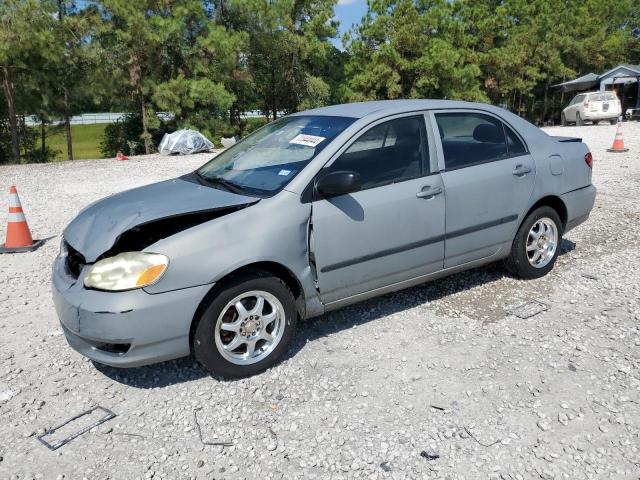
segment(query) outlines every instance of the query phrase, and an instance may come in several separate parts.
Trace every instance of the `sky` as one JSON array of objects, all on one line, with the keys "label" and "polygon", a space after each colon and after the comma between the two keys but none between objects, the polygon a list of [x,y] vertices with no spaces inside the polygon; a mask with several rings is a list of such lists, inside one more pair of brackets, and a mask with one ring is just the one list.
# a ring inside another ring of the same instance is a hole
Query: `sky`
[{"label": "sky", "polygon": [[332,40],[334,45],[338,48],[342,49],[342,41],[341,41],[343,33],[350,29],[354,23],[358,23],[365,14],[367,9],[366,0],[338,0],[338,3],[335,8],[335,17],[340,22],[338,38]]}]

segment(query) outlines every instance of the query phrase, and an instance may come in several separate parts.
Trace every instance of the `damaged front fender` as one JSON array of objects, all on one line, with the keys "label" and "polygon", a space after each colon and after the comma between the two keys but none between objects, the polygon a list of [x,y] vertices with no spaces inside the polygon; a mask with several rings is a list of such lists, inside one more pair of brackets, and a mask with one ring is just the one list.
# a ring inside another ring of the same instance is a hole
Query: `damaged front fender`
[{"label": "damaged front fender", "polygon": [[101,258],[123,251],[141,250],[147,246],[178,232],[257,202],[259,199],[220,190],[192,182],[182,178],[178,178],[141,187],[113,195],[90,205],[79,213],[63,232],[64,238],[74,249],[82,253],[87,263],[92,263]]},{"label": "damaged front fender", "polygon": [[205,223],[162,240],[150,246],[146,250],[165,255],[170,258],[170,265],[161,281],[156,284],[145,287],[145,291],[154,294],[192,286],[215,283],[236,270],[255,264],[271,263],[284,267],[295,276],[303,290],[307,316],[313,316],[323,312],[315,287],[314,276],[309,262],[308,235],[311,205],[300,202],[298,195],[283,190],[277,195],[236,213],[224,216],[213,222]]}]

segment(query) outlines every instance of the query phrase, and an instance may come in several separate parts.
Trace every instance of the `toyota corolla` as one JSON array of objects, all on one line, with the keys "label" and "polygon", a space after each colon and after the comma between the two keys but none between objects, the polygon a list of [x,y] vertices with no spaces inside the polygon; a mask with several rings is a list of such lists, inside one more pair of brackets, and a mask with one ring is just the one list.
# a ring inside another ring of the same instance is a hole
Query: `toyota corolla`
[{"label": "toyota corolla", "polygon": [[69,345],[96,362],[122,367],[138,366],[193,354],[210,372],[227,377],[249,376],[272,366],[286,350],[300,321],[359,301],[499,260],[515,275],[527,279],[539,278],[553,269],[564,234],[587,219],[595,200],[591,154],[581,139],[552,137],[512,113],[489,105],[451,101],[414,100],[373,102],[332,106],[290,115],[264,126],[190,174],[117,194],[85,207],[64,231],[61,251],[53,266],[53,293],[57,311]]}]

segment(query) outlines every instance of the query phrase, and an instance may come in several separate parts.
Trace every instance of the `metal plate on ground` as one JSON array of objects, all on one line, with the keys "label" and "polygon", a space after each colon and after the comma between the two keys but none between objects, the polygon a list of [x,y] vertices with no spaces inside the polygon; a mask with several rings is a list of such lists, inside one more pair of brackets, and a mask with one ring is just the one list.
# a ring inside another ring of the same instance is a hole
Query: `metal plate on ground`
[{"label": "metal plate on ground", "polygon": [[548,305],[540,301],[533,299],[506,310],[508,314],[514,315],[519,318],[524,319],[530,318],[549,309]]},{"label": "metal plate on ground", "polygon": [[[50,450],[56,450],[66,444],[95,427],[117,416],[110,410],[100,406],[96,406],[71,418],[68,420],[48,430],[43,434],[36,438]],[[47,441],[45,437],[55,438],[55,433],[74,422],[78,422],[80,429],[74,432],[69,433],[65,438],[51,441]],[[95,414],[99,414],[102,413],[104,414],[87,425],[86,422],[91,420]],[[80,428],[80,425],[83,425],[82,420],[85,420],[84,426]]]}]

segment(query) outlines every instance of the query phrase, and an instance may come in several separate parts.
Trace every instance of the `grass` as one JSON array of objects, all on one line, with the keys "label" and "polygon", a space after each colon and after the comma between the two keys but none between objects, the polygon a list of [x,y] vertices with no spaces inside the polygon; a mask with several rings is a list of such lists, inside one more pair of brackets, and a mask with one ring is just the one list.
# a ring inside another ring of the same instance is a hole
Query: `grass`
[{"label": "grass", "polygon": [[[88,124],[86,125],[72,125],[72,146],[74,159],[95,159],[104,157],[100,151],[100,143],[102,142],[105,128],[107,124]],[[67,160],[67,154],[65,130],[63,126],[56,126],[54,127],[49,127],[46,141],[48,147],[56,151],[55,160]]]},{"label": "grass", "polygon": [[[100,147],[107,124],[88,124],[84,125],[71,125],[72,137],[73,157],[78,160],[83,159],[94,159],[103,158]],[[66,139],[64,125],[48,126],[47,131],[46,145],[56,152],[55,161],[63,160],[67,159]],[[243,136],[269,122],[264,118],[247,118],[246,125]],[[38,139],[37,147],[39,148],[40,144]],[[39,134],[39,127],[35,127]],[[217,144],[220,138],[216,138]]]}]

